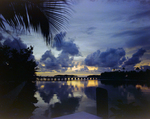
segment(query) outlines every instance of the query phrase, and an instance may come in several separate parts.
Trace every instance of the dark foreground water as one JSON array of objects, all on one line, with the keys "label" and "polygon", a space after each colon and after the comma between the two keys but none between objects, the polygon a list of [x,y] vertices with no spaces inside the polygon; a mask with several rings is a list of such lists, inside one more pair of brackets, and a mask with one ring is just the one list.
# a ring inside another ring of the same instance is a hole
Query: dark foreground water
[{"label": "dark foreground water", "polygon": [[[20,93],[14,101],[10,106],[7,104],[7,100],[11,99],[1,95],[0,98],[0,104],[3,104],[0,108],[0,119],[49,119],[60,116],[74,113],[84,111],[95,115],[97,114],[96,107],[96,87],[100,87],[106,89],[108,93],[109,118],[112,119],[118,118],[119,119],[150,119],[150,88],[149,84],[145,82],[129,81],[112,81],[104,80],[100,81],[96,80],[89,80],[87,81],[57,81],[53,82],[43,81],[38,81],[34,83],[27,83],[21,91]],[[111,115],[115,115],[112,118]],[[0,89],[5,89],[4,87]],[[10,97],[12,96],[14,95],[10,95]]]},{"label": "dark foreground water", "polygon": [[133,118],[145,119],[149,119],[150,117],[150,88],[147,84],[143,82],[129,81],[128,82],[108,81],[88,80],[90,81],[69,81],[49,82],[45,82],[37,81],[36,84],[38,90],[35,93],[34,97],[36,97],[37,101],[38,102],[33,104],[37,107],[32,113],[31,119],[48,119],[60,116],[77,112],[83,111],[96,115],[96,87],[100,87],[105,89],[109,92],[108,93],[109,117],[110,116],[114,113],[114,118],[128,118],[135,119]]}]

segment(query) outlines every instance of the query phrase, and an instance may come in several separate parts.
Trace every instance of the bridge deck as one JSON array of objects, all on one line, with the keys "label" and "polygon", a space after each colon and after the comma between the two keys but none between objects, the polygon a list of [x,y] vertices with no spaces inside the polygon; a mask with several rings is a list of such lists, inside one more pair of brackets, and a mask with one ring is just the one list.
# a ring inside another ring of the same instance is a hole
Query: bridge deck
[{"label": "bridge deck", "polygon": [[44,77],[38,76],[36,77],[37,81],[67,81],[80,80],[96,80],[100,78],[96,77]]}]

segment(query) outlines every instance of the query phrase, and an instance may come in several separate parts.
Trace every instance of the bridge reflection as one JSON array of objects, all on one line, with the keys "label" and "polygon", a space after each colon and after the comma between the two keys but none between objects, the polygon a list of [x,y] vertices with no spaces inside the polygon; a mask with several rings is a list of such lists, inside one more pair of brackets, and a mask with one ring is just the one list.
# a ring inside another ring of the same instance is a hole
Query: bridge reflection
[{"label": "bridge reflection", "polygon": [[46,77],[48,76],[45,77],[41,76],[37,76],[36,79],[38,81],[70,81],[77,80],[81,81],[84,80],[82,81],[91,80],[96,80],[99,78],[95,77]]}]

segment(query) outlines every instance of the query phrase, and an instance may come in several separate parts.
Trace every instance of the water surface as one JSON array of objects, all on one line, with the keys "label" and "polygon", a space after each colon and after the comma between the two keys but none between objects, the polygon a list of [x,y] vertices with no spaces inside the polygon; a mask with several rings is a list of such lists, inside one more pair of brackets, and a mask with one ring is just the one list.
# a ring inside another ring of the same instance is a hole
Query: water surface
[{"label": "water surface", "polygon": [[[57,81],[53,82],[43,81],[37,81],[36,84],[38,90],[36,91],[34,96],[36,97],[38,101],[34,104],[37,108],[32,112],[33,116],[30,117],[33,119],[47,119],[56,117],[73,113],[84,111],[95,115],[97,114],[96,109],[96,87],[100,87],[106,89],[108,92],[108,94],[109,116],[113,114],[111,110],[109,109],[113,107],[117,109],[118,100],[120,100],[126,105],[132,102],[134,102],[134,106],[139,105],[142,111],[138,112],[138,114],[134,115],[134,118],[148,118],[150,109],[150,87],[145,84],[147,83],[141,82],[131,81],[125,82],[121,82],[113,81],[113,82],[93,80],[89,80],[87,81]],[[130,109],[131,107],[129,106],[125,106]],[[120,108],[123,110],[125,109]]]}]

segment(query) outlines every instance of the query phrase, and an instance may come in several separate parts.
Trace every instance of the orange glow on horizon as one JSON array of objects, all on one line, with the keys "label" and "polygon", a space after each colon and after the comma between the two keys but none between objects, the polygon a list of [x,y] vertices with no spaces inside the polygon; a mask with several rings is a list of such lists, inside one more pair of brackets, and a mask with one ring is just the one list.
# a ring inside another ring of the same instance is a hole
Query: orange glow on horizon
[{"label": "orange glow on horizon", "polygon": [[90,75],[98,75],[101,73],[97,74],[88,73],[80,72],[73,72],[69,71],[68,73],[68,71],[64,73],[52,72],[36,72],[36,75],[39,76],[49,76],[62,75],[67,75],[65,74],[70,75],[76,75],[80,77],[84,77]]}]

